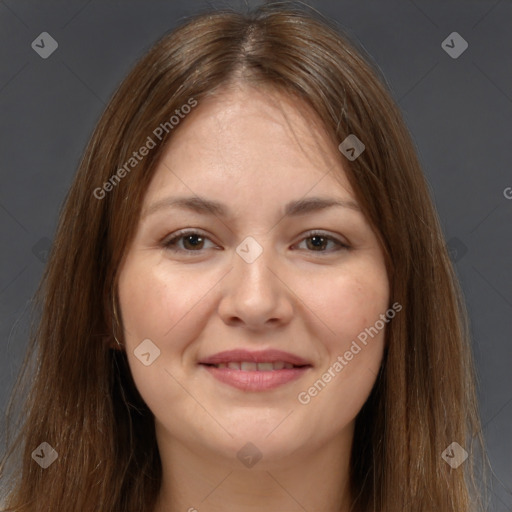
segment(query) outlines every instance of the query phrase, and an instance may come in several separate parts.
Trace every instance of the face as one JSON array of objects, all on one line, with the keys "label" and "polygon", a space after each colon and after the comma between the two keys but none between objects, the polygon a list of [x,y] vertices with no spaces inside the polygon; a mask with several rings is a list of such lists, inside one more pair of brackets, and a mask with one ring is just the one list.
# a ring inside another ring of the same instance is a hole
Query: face
[{"label": "face", "polygon": [[333,445],[352,431],[354,420],[373,387],[382,359],[389,289],[384,260],[376,236],[360,210],[344,171],[342,158],[309,109],[286,96],[239,86],[205,100],[184,119],[167,146],[146,194],[136,234],[123,262],[118,289],[128,360],[137,389],[155,416],[158,444],[183,449],[213,460],[236,462],[237,452],[250,441],[263,455],[261,463],[271,467],[286,456],[306,455],[320,446]]}]

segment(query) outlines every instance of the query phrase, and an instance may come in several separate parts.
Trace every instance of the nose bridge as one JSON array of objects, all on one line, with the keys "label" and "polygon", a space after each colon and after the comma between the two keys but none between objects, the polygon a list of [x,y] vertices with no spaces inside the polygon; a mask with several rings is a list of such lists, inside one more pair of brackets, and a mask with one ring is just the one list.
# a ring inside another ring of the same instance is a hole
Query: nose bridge
[{"label": "nose bridge", "polygon": [[272,284],[271,279],[273,275],[269,269],[272,259],[276,258],[270,243],[269,237],[258,236],[259,241],[253,236],[248,236],[238,245],[234,259],[234,272],[237,285],[250,290],[254,293],[268,291],[268,287]]},{"label": "nose bridge", "polygon": [[259,237],[249,236],[244,239],[236,249],[236,254],[233,255],[233,268],[225,287],[221,305],[219,311],[226,320],[236,318],[249,325],[265,324],[268,320],[278,318],[282,320],[290,313],[291,308],[286,298],[286,293],[280,280],[275,277],[273,268],[277,257],[270,241],[270,237]]}]

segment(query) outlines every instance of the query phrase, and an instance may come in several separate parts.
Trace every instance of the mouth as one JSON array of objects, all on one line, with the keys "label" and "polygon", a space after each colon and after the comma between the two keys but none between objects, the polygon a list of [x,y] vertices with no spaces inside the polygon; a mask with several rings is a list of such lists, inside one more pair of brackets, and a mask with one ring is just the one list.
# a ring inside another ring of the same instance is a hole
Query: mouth
[{"label": "mouth", "polygon": [[288,362],[281,361],[273,362],[262,362],[258,363],[249,361],[233,361],[228,363],[208,364],[205,366],[211,366],[216,368],[221,369],[227,368],[232,370],[247,371],[277,371],[285,369],[299,368],[303,366],[297,366],[292,364]]},{"label": "mouth", "polygon": [[211,376],[223,383],[245,391],[262,391],[274,389],[297,379],[304,375],[313,366],[308,361],[293,354],[275,350],[255,352],[236,350],[219,353],[200,361],[199,365],[205,368]]}]

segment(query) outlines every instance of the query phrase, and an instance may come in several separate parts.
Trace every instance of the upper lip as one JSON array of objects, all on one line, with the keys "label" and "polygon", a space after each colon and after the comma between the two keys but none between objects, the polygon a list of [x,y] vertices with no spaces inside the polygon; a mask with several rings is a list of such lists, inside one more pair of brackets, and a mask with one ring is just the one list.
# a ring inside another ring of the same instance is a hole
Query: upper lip
[{"label": "upper lip", "polygon": [[310,366],[311,364],[306,360],[296,355],[279,350],[274,349],[258,351],[250,351],[242,349],[234,349],[236,350],[231,350],[220,352],[200,360],[199,364],[216,364],[234,362],[254,362],[258,363],[269,362],[276,362],[280,361],[290,363],[296,366]]}]

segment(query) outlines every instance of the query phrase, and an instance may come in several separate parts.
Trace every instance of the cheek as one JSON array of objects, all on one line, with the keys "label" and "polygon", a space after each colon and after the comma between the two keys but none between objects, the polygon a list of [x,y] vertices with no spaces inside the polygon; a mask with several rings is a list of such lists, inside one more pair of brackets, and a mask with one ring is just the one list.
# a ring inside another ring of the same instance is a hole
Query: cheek
[{"label": "cheek", "polygon": [[326,334],[317,338],[321,340],[324,353],[324,365],[302,391],[298,401],[310,411],[314,412],[323,418],[323,424],[336,431],[354,419],[368,397],[375,382],[383,356],[386,325],[390,322],[381,321],[381,315],[386,315],[389,303],[389,290],[387,276],[384,267],[378,264],[367,264],[335,276],[331,275],[323,288],[324,293],[310,293],[307,305],[321,318],[322,332]]},{"label": "cheek", "polygon": [[[172,413],[178,410],[187,411],[187,414],[201,416],[202,410],[195,402],[191,401],[181,385],[187,379],[180,368],[182,355],[189,341],[198,337],[204,326],[198,321],[199,315],[205,315],[205,296],[219,278],[204,275],[202,279],[196,275],[192,282],[190,276],[171,269],[156,258],[145,259],[140,254],[131,260],[127,260],[120,275],[118,293],[124,328],[124,337],[129,365],[136,387],[149,408],[168,425],[174,425]],[[147,367],[135,354],[142,341],[147,339],[151,340],[161,352]],[[168,407],[171,402],[174,406]]]},{"label": "cheek", "polygon": [[344,350],[346,346],[362,332],[373,325],[388,308],[389,300],[389,290],[387,274],[380,261],[367,260],[361,260],[339,272],[332,272],[307,280],[301,293],[305,305],[320,321],[320,327],[323,333],[318,333],[318,339],[322,340],[325,347],[329,352]]},{"label": "cheek", "polygon": [[149,261],[140,258],[137,262],[127,261],[119,280],[119,298],[123,319],[127,344],[131,346],[139,340],[147,338],[153,339],[157,343],[168,343],[172,338],[172,345],[178,347],[180,339],[184,339],[180,332],[184,325],[190,325],[188,314],[198,306],[208,291],[215,284],[215,279],[208,276],[196,273],[193,278],[185,273],[175,271],[163,262]]}]

